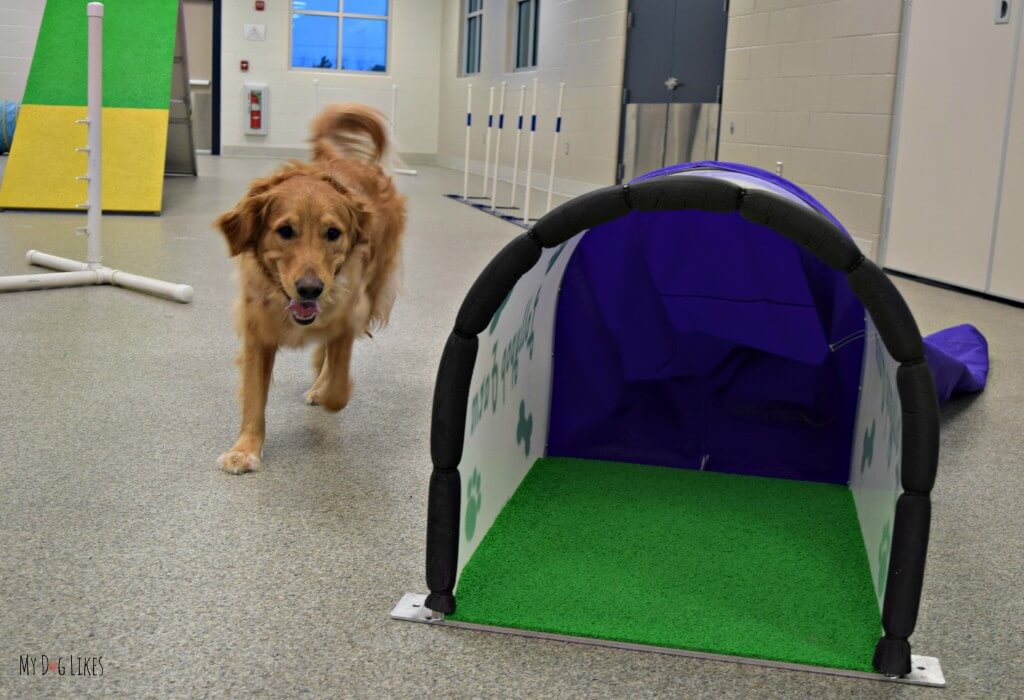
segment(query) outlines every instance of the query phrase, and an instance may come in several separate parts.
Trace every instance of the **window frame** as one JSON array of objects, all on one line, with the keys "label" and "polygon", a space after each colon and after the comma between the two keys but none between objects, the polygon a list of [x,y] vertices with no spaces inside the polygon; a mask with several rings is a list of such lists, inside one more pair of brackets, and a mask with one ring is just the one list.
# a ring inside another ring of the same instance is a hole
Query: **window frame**
[{"label": "window frame", "polygon": [[[513,16],[513,33],[511,39],[511,66],[513,72],[521,72],[537,70],[539,63],[539,52],[538,48],[540,8],[540,0],[512,0],[511,9]],[[524,65],[519,65],[519,57],[520,39],[522,30],[520,8],[524,3],[530,3],[529,35],[528,39],[527,50],[531,62]]]},{"label": "window frame", "polygon": [[[390,76],[392,63],[392,31],[395,0],[387,0],[387,15],[344,12],[344,0],[339,0],[339,11],[293,10],[292,0],[288,0],[288,53],[286,59],[289,71],[308,72],[318,74],[341,74],[367,76]],[[337,19],[337,39],[336,66],[332,68],[301,67],[292,65],[294,49],[294,15],[330,17]],[[342,69],[343,41],[343,23],[345,18],[378,20],[386,23],[385,71]]]},{"label": "window frame", "polygon": [[[483,32],[485,0],[477,0],[479,6],[477,10],[469,11],[470,4],[474,0],[460,0],[461,10],[461,29],[458,76],[464,77],[479,75],[482,69],[482,58]],[[470,31],[469,26],[472,18],[477,18],[479,23],[479,33],[477,47],[476,70],[471,72],[468,68]]]}]

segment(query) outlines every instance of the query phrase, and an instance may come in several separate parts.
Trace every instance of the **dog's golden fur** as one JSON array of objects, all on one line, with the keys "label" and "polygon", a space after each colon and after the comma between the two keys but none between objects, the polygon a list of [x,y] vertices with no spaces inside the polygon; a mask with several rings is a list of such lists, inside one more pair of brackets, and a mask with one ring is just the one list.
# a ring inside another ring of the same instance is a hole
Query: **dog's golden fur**
[{"label": "dog's golden fur", "polygon": [[390,145],[386,121],[379,112],[359,104],[331,105],[318,116],[312,126],[313,160],[308,163],[292,162],[267,177],[256,180],[237,205],[214,222],[227,239],[231,255],[237,257],[242,292],[236,306],[236,326],[243,343],[237,360],[241,370],[242,425],[237,443],[217,460],[228,473],[243,473],[259,467],[265,433],[265,405],[277,348],[317,343],[313,358],[314,380],[305,400],[332,412],[343,409],[351,395],[350,363],[353,341],[386,324],[398,289],[401,241],[406,219],[405,199],[397,191],[383,167]]}]

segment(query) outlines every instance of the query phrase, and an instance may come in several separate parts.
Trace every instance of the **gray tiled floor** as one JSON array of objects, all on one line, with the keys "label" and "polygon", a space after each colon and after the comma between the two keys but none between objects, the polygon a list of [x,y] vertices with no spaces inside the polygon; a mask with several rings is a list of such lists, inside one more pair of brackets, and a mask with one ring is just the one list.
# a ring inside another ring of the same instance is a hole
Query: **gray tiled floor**
[{"label": "gray tiled floor", "polygon": [[[232,442],[236,425],[235,339],[228,319],[234,284],[224,245],[208,222],[239,196],[249,178],[274,166],[273,161],[203,158],[200,179],[169,179],[162,217],[108,216],[104,221],[108,265],[196,286],[196,302],[188,307],[110,287],[11,294],[0,299],[0,695],[8,697],[102,694],[130,697],[264,694],[519,696],[759,696],[763,697],[1024,696],[1023,412],[1024,392],[1024,310],[903,281],[899,283],[925,331],[972,320],[991,337],[993,368],[991,389],[974,401],[958,401],[945,409],[941,474],[936,488],[932,544],[915,650],[941,657],[951,687],[941,691],[389,622],[388,612],[403,591],[421,590],[430,400],[437,360],[460,299],[482,266],[518,229],[439,196],[462,185],[458,173],[429,167],[400,181],[410,198],[406,286],[390,328],[357,348],[355,397],[345,413],[330,416],[301,403],[310,378],[306,353],[290,352],[279,358],[268,411],[269,437],[262,473],[231,477],[214,468],[214,458]],[[26,248],[81,258],[85,241],[71,236],[75,214],[0,213],[0,274],[23,273]],[[103,656],[103,677],[18,678],[18,654]]]}]

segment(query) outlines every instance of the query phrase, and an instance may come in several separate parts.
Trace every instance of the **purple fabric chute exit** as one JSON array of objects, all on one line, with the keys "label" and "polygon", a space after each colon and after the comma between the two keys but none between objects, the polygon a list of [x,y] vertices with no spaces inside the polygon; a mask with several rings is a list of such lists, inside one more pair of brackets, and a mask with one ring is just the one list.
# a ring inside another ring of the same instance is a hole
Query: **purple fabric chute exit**
[{"label": "purple fabric chute exit", "polygon": [[[586,232],[565,270],[556,313],[549,454],[839,483],[847,483],[864,343],[864,310],[843,277],[789,240],[734,213],[687,211],[634,212]],[[841,224],[811,196],[785,179],[746,165],[701,162],[656,171],[637,179],[701,169],[701,175],[726,177],[747,186],[769,190],[821,212],[843,230]],[[943,377],[955,374],[956,355],[943,352]]]},{"label": "purple fabric chute exit", "polygon": [[978,392],[985,388],[989,367],[989,359],[987,339],[971,324],[961,324],[929,335],[924,338],[927,361],[936,380],[936,387],[939,401],[943,402],[955,396]]}]

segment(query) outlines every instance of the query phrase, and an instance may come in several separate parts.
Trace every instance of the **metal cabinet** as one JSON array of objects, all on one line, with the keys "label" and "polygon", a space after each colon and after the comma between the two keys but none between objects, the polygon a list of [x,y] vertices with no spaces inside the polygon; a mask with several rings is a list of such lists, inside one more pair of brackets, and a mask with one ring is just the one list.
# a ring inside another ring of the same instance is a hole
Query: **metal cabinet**
[{"label": "metal cabinet", "polygon": [[1000,201],[996,225],[988,292],[993,294],[1024,302],[1024,43],[1018,39],[1015,84],[1009,116]]},{"label": "metal cabinet", "polygon": [[1020,32],[1024,0],[1008,0],[1006,16],[997,17],[1000,3],[954,0],[904,1],[903,57],[897,101],[889,212],[882,263],[889,268],[973,290],[1019,299],[1024,298],[1024,287],[1019,270],[1024,269],[1024,116]]}]

